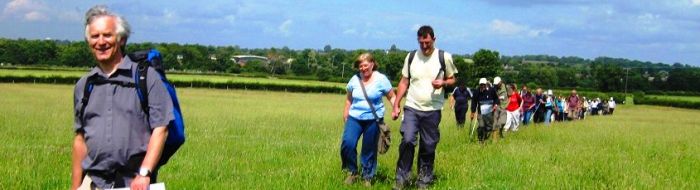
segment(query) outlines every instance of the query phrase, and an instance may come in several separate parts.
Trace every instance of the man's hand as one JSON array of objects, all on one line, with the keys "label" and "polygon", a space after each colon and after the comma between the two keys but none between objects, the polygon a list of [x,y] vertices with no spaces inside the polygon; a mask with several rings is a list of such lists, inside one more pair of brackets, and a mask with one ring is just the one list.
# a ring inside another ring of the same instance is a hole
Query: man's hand
[{"label": "man's hand", "polygon": [[444,86],[445,82],[444,80],[439,80],[439,79],[437,80],[433,80],[432,83],[433,88],[436,89],[442,88]]},{"label": "man's hand", "polygon": [[399,107],[400,106],[395,106],[392,111],[392,120],[397,120],[401,112],[401,111]]},{"label": "man's hand", "polygon": [[150,182],[150,177],[146,177],[138,175],[136,175],[130,186],[131,190],[148,190]]}]

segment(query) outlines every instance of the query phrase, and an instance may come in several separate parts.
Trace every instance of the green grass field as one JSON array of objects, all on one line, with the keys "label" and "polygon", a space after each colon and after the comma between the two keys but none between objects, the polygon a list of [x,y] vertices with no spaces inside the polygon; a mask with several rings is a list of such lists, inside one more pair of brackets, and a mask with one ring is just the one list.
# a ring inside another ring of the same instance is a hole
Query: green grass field
[{"label": "green grass field", "polygon": [[652,95],[648,95],[645,97],[650,97],[655,98],[673,100],[681,100],[695,102],[700,102],[700,96],[670,96]]},{"label": "green grass field", "polygon": [[[467,141],[468,131],[455,128],[452,110],[444,110],[441,128],[442,138],[437,150],[436,167],[437,181],[433,187],[437,189],[700,189],[700,138],[700,111],[652,106],[621,106],[616,109],[614,116],[599,116],[576,122],[556,123],[551,127],[527,127],[496,144],[481,146]],[[366,189],[359,184],[347,186],[342,183],[345,175],[340,169],[339,146],[343,126],[341,118],[344,96],[336,94],[313,94],[255,91],[194,89],[180,88],[179,93],[187,125],[187,142],[159,175],[169,189]],[[72,86],[35,84],[0,84],[0,137],[5,143],[0,144],[0,189],[67,189],[70,184],[70,161],[72,137]],[[392,185],[399,141],[398,122],[390,121],[394,140],[390,151],[385,155],[380,156],[377,180],[373,189],[389,189]]]},{"label": "green grass field", "polygon": [[[168,79],[172,81],[194,81],[198,80],[216,82],[225,82],[229,81],[247,83],[270,83],[275,84],[298,85],[310,85],[331,86],[344,88],[346,84],[340,83],[304,80],[294,80],[270,78],[261,78],[243,77],[219,75],[206,75],[184,74],[168,74]],[[0,69],[0,76],[28,76],[30,75],[38,77],[47,76],[80,77],[88,73],[85,71],[67,71],[45,70],[22,70]]]}]

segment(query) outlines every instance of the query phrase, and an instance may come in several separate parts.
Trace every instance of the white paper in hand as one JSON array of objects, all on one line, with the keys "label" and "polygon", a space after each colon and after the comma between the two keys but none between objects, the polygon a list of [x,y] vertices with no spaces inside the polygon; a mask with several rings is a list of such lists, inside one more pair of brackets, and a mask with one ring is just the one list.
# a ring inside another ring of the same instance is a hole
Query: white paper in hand
[{"label": "white paper in hand", "polygon": [[[166,189],[164,183],[161,182],[161,183],[150,184],[149,186],[149,190],[164,190]],[[130,188],[128,187],[124,188],[116,188],[112,190],[130,190]]]}]

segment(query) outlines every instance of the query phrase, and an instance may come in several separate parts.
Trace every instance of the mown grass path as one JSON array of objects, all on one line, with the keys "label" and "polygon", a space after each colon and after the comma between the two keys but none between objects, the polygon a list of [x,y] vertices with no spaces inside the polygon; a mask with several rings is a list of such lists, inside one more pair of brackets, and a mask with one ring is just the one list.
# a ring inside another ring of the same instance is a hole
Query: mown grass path
[{"label": "mown grass path", "polygon": [[[576,122],[556,123],[549,127],[529,126],[497,143],[481,146],[468,141],[468,130],[455,128],[452,110],[444,109],[441,127],[441,140],[437,150],[436,166],[437,180],[433,187],[440,189],[700,189],[700,111],[652,106],[618,106],[614,116],[599,116]],[[340,169],[339,144],[343,126],[341,119],[344,95],[232,90],[217,90],[180,88],[179,92],[187,126],[187,142],[166,167],[161,170],[160,179],[171,189],[366,189],[359,185],[347,186],[342,183],[345,175]],[[0,84],[0,139],[5,142],[0,144],[0,189],[67,189],[70,184],[70,158],[73,133],[72,86],[35,84]],[[379,157],[379,169],[375,189],[388,189],[392,186],[400,136],[397,121],[388,121],[393,130],[392,148],[388,153]]]}]

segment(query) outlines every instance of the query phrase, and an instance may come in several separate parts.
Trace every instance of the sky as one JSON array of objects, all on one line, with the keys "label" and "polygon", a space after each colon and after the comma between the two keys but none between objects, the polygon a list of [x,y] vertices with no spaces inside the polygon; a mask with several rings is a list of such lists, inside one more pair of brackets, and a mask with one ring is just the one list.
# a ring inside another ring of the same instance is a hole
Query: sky
[{"label": "sky", "polygon": [[288,47],[294,49],[322,49],[325,45],[345,49],[387,49],[394,44],[401,49],[408,50],[417,49],[416,30],[422,25],[431,25],[435,31],[437,47],[456,54],[472,54],[481,48],[499,51],[503,55],[521,55],[544,54],[558,56],[576,56],[586,58],[605,56],[671,64],[680,63],[700,66],[700,0],[482,0],[460,1],[455,0],[433,1],[399,0],[369,1],[304,0],[291,1],[249,0],[168,1],[162,0],[137,1],[133,0],[107,1],[49,0],[0,0],[0,38],[10,38],[76,40],[84,40],[84,14],[92,6],[102,4],[126,18],[133,28],[130,42],[160,42],[253,48]]}]

